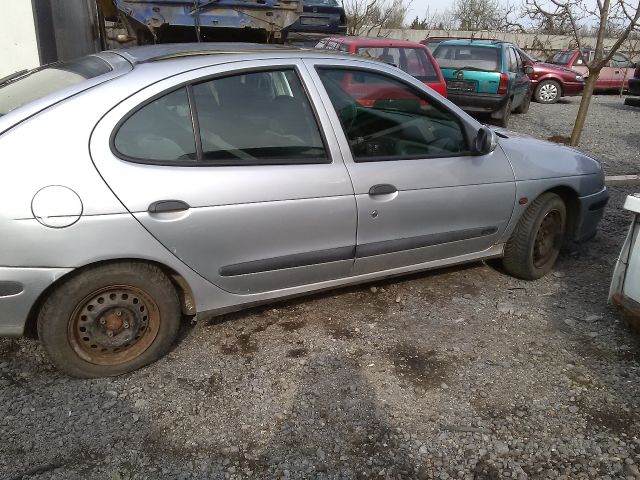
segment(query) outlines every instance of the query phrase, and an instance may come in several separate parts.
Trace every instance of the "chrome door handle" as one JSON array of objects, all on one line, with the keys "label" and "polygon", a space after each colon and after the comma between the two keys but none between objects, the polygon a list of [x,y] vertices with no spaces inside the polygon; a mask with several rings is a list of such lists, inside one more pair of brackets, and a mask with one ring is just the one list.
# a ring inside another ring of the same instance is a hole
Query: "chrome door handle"
[{"label": "chrome door handle", "polygon": [[390,184],[378,184],[371,187],[368,192],[370,196],[383,195],[393,194],[397,192],[397,188]]},{"label": "chrome door handle", "polygon": [[147,211],[150,213],[161,213],[183,211],[187,210],[191,207],[185,202],[180,200],[159,200],[161,201],[156,201],[150,204]]}]

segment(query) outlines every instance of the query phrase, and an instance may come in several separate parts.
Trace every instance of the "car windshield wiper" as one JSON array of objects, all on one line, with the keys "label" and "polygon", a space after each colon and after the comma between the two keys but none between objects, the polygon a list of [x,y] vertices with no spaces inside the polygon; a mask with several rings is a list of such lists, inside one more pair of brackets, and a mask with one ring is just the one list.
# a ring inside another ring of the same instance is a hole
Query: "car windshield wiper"
[{"label": "car windshield wiper", "polygon": [[1,86],[28,73],[30,71],[26,69],[19,71],[4,77],[0,78],[0,86]]},{"label": "car windshield wiper", "polygon": [[463,70],[477,71],[484,72],[494,72],[494,70],[489,70],[471,66],[466,66],[459,68],[454,71],[454,75],[459,72]]}]

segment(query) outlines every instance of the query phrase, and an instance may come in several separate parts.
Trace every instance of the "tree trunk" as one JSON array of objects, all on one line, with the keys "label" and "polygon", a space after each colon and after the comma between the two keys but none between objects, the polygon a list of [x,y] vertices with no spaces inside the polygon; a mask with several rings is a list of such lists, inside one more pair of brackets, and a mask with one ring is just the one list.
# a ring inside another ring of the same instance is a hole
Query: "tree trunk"
[{"label": "tree trunk", "polygon": [[575,146],[579,144],[582,132],[587,115],[590,103],[595,85],[600,72],[590,73],[586,80],[579,109],[576,118],[572,132],[570,141],[570,145]]}]

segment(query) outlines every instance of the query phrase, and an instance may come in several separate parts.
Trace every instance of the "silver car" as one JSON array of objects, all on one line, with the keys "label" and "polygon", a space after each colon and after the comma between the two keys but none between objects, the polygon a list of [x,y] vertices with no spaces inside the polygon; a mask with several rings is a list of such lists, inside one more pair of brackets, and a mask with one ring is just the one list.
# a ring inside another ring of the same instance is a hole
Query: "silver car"
[{"label": "silver car", "polygon": [[168,352],[183,317],[207,312],[220,313],[286,297],[443,266],[502,256],[505,270],[522,279],[538,279],[552,268],[563,241],[588,239],[594,235],[608,198],[600,163],[578,151],[509,132],[489,130],[417,80],[393,66],[348,55],[241,44],[151,46],[103,53],[49,66],[0,80],[0,334],[13,337],[35,330],[56,367],[78,378],[117,375],[146,365]]}]

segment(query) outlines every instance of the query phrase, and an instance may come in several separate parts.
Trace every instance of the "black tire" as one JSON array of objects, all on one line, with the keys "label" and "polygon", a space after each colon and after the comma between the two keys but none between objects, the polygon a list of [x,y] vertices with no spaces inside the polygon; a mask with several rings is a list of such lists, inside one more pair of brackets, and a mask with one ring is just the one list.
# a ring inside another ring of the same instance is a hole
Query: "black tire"
[{"label": "black tire", "polygon": [[524,114],[528,112],[530,107],[531,99],[531,94],[530,90],[527,90],[527,91],[524,98],[522,102],[514,111],[514,113],[519,114]]},{"label": "black tire", "polygon": [[557,102],[562,95],[561,85],[556,80],[544,80],[538,84],[534,93],[535,100],[539,103],[546,104],[553,104]]},{"label": "black tire", "polygon": [[37,321],[38,336],[53,363],[61,370],[74,377],[89,378],[120,375],[138,369],[155,361],[167,353],[176,337],[181,319],[181,309],[177,293],[168,277],[156,266],[141,262],[120,262],[90,268],[66,281],[53,290],[42,306]]},{"label": "black tire", "polygon": [[536,199],[523,214],[505,247],[504,257],[502,261],[504,267],[507,272],[515,277],[527,280],[533,280],[541,278],[551,270],[557,258],[564,240],[566,225],[566,207],[562,199],[554,193],[545,193]]},{"label": "black tire", "polygon": [[496,115],[495,120],[496,125],[503,128],[507,128],[512,111],[512,102],[509,98],[507,102],[503,107]]}]

